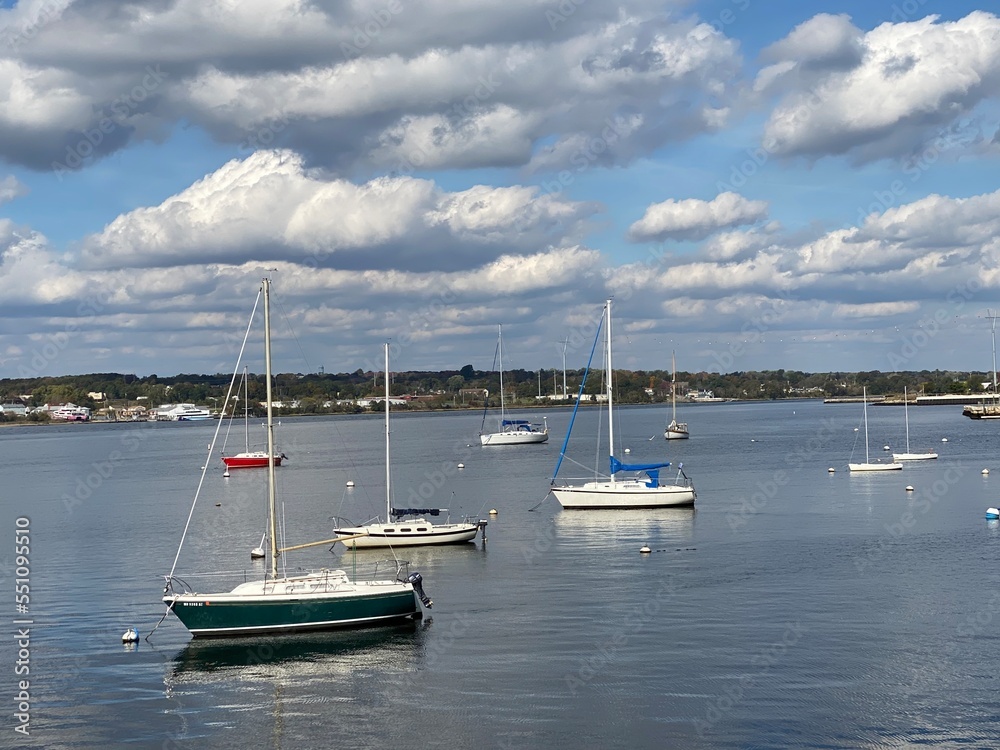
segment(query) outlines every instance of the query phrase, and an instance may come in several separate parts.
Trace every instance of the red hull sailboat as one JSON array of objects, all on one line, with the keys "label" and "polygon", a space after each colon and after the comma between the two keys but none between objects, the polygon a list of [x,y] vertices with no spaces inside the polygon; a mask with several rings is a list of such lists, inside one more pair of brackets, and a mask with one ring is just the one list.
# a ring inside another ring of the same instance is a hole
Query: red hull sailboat
[{"label": "red hull sailboat", "polygon": [[[269,464],[269,459],[267,451],[259,450],[251,451],[249,437],[249,411],[247,373],[245,369],[243,377],[245,424],[245,434],[246,444],[244,452],[228,456],[222,456],[222,460],[228,469],[241,468],[267,468]],[[288,457],[283,453],[274,453],[274,466],[280,466],[282,460]]]},{"label": "red hull sailboat", "polygon": [[[266,468],[268,465],[268,454],[264,451],[242,453],[231,456],[224,456],[222,459],[227,468]],[[274,458],[274,466],[280,466],[285,454],[277,454]]]}]

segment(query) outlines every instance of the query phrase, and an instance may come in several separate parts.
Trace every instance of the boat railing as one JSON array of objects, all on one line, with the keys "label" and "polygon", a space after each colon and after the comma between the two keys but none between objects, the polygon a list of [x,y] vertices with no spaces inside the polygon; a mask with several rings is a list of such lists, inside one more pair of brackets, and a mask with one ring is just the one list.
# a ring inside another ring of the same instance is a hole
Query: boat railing
[{"label": "boat railing", "polygon": [[405,582],[409,575],[409,561],[405,561],[393,559],[376,560],[375,562],[371,580],[379,580],[379,572],[381,569],[383,577],[386,575],[385,570],[393,570],[396,581]]}]

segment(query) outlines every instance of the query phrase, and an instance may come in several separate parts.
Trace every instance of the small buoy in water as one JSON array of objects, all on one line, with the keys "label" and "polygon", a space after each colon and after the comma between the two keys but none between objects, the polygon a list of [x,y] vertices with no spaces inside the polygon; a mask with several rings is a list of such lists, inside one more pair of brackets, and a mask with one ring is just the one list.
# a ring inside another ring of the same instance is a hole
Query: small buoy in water
[{"label": "small buoy in water", "polygon": [[348,480],[346,483],[346,487],[350,488],[354,488],[355,484],[353,480]]},{"label": "small buoy in water", "polygon": [[756,442],[756,439],[751,438],[751,442]]},{"label": "small buoy in water", "polygon": [[631,448],[625,448],[624,451],[624,453],[629,454],[631,452],[630,449]]},{"label": "small buoy in water", "polygon": [[459,463],[457,466],[458,469],[464,469],[465,467],[464,463]]},{"label": "small buoy in water", "polygon": [[139,641],[139,636],[137,628],[133,627],[127,629],[122,635],[122,643],[133,643]]},{"label": "small buoy in water", "polygon": [[828,473],[835,473],[835,468],[833,467],[829,467],[828,469]]},{"label": "small buoy in water", "polygon": [[489,511],[489,515],[494,516],[498,514],[498,511],[494,508]]},{"label": "small buoy in water", "polygon": [[905,490],[908,492],[912,492],[914,491],[914,487],[910,485],[906,485]]},{"label": "small buoy in water", "polygon": [[890,446],[888,445],[884,445],[883,448],[884,451],[887,451],[891,450]]},{"label": "small buoy in water", "polygon": [[645,554],[650,553],[651,551],[650,547],[646,543],[639,551],[640,553]]},{"label": "small buoy in water", "polygon": [[217,502],[215,505],[215,507],[221,507],[221,503]]},{"label": "small buoy in water", "polygon": [[230,473],[227,468],[224,472],[223,476],[224,478],[228,478],[230,477]]},{"label": "small buoy in water", "polygon": [[948,438],[943,438],[942,437],[941,442],[948,442]]},{"label": "small buoy in water", "polygon": [[989,520],[995,520],[1000,519],[1000,510],[993,507],[987,509],[985,517]]},{"label": "small buoy in water", "polygon": [[860,429],[856,427],[855,429],[854,427],[854,432],[858,432],[859,430]]},{"label": "small buoy in water", "polygon": [[984,468],[981,473],[984,476],[988,476],[990,472],[988,468]]},{"label": "small buoy in water", "polygon": [[251,550],[250,555],[251,559],[259,559],[265,557],[265,551],[260,547],[256,547]]}]

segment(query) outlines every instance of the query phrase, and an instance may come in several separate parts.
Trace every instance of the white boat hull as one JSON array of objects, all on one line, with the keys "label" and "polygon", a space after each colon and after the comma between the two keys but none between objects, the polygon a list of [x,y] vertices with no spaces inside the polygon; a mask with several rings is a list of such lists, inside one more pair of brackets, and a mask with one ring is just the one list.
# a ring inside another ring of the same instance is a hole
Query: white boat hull
[{"label": "white boat hull", "polygon": [[870,472],[894,470],[902,470],[902,464],[896,463],[849,463],[848,467],[850,471],[861,472]]},{"label": "white boat hull", "polygon": [[664,435],[666,440],[681,439],[688,439],[689,437],[687,426],[682,424],[676,425],[670,424],[666,429]]},{"label": "white boat hull", "polygon": [[535,444],[548,442],[548,432],[539,432],[519,431],[517,432],[507,432],[484,434],[480,435],[481,443],[482,446]]},{"label": "white boat hull", "polygon": [[645,482],[637,480],[611,481],[588,482],[578,486],[551,487],[552,494],[564,509],[633,509],[693,506],[696,498],[694,487],[679,485],[663,485],[656,487],[649,487]]},{"label": "white boat hull", "polygon": [[333,529],[337,536],[364,535],[344,542],[348,547],[365,548],[374,548],[455,544],[473,541],[477,535],[480,525],[471,523],[443,524],[435,525],[421,518],[413,521],[385,524],[381,523],[355,527]]},{"label": "white boat hull", "polygon": [[893,453],[893,459],[895,462],[904,461],[927,460],[939,458],[937,453],[898,453],[900,454]]}]

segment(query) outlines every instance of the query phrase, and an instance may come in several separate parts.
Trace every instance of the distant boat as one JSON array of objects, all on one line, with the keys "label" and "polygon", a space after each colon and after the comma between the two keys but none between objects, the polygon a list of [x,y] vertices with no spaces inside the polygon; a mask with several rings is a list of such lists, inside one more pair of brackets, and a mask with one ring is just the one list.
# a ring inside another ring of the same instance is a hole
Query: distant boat
[{"label": "distant boat", "polygon": [[[245,439],[245,451],[234,455],[223,456],[222,460],[227,468],[266,468],[269,464],[269,454],[263,450],[250,451],[249,430],[248,376],[245,368],[242,381],[243,391]],[[279,452],[274,455],[274,466],[280,466],[282,459],[287,458],[284,454]]]},{"label": "distant boat", "polygon": [[497,432],[488,433],[484,432],[486,416],[488,405],[488,390],[486,394],[486,403],[484,407],[483,422],[481,426],[480,438],[482,446],[519,445],[545,443],[548,439],[547,421],[543,418],[542,425],[521,419],[508,419],[505,410],[505,398],[503,384],[502,328],[500,325],[498,335],[498,351],[500,390],[500,418]]},{"label": "distant boat", "polygon": [[[344,543],[350,547],[363,548],[442,545],[473,541],[481,527],[485,535],[486,521],[435,524],[426,520],[425,516],[437,516],[448,509],[430,508],[408,508],[398,509],[392,507],[392,492],[390,451],[389,345],[385,344],[386,393],[385,404],[385,435],[386,513],[385,522],[376,521],[359,526],[335,528],[332,533],[346,538]],[[416,516],[409,520],[401,520],[408,516]]]},{"label": "distant boat", "polygon": [[67,421],[89,421],[91,418],[91,410],[86,407],[77,406],[73,404],[65,404],[50,411],[49,415],[51,419]]},{"label": "distant boat", "polygon": [[[167,578],[162,600],[194,637],[215,636],[254,636],[262,634],[286,636],[305,631],[363,627],[421,618],[419,599],[428,609],[432,604],[422,591],[422,577],[416,573],[405,575],[405,563],[394,562],[394,578],[353,581],[344,570],[321,570],[290,576],[279,574],[278,556],[298,548],[332,544],[336,539],[279,548],[277,544],[278,527],[275,471],[272,463],[268,471],[268,543],[269,573],[263,579],[243,582],[231,590],[208,593],[192,590],[185,581],[174,575],[180,548]],[[271,345],[269,311],[269,279],[264,278],[261,292],[264,303],[264,340],[267,386],[267,417],[268,451],[274,453],[273,406],[271,390]]]},{"label": "distant boat", "polygon": [[[614,425],[611,308],[612,301],[608,299],[604,309],[604,319],[606,343],[605,364],[605,385],[608,408],[607,421],[610,468],[610,476],[574,485],[569,484],[557,485],[555,483],[568,441],[569,433],[555,470],[550,491],[564,509],[630,509],[692,506],[697,498],[693,483],[684,475],[681,466],[673,483],[660,484],[659,471],[670,466],[669,462],[645,464],[624,464],[614,456]],[[626,478],[617,478],[620,472],[634,472]],[[576,413],[575,409],[569,427],[571,432]]]},{"label": "distant boat", "polygon": [[902,469],[902,464],[893,462],[892,463],[880,461],[871,462],[869,454],[868,437],[867,402],[866,388],[863,388],[864,419],[865,433],[865,441],[866,459],[864,463],[848,463],[849,471],[862,472],[867,472],[893,470],[897,470]]},{"label": "distant boat", "polygon": [[198,407],[190,403],[183,403],[170,406],[161,406],[157,411],[156,416],[157,420],[164,421],[200,421],[212,419],[212,416],[208,409]]},{"label": "distant boat", "polygon": [[672,351],[672,372],[671,389],[672,411],[672,419],[665,429],[664,437],[668,440],[677,439],[689,439],[688,423],[678,423],[676,417],[676,368],[674,354]]},{"label": "distant boat", "polygon": [[935,452],[915,453],[910,452],[908,425],[908,399],[906,387],[904,385],[904,415],[906,434],[906,453],[893,453],[893,462],[904,461],[937,459],[939,455]]}]

